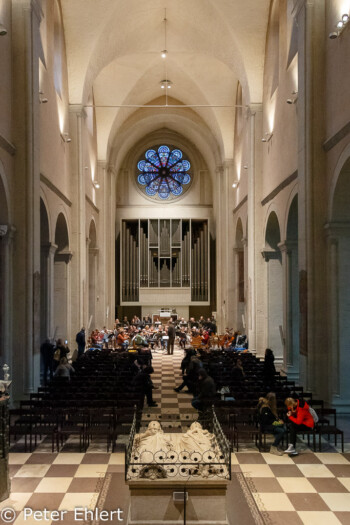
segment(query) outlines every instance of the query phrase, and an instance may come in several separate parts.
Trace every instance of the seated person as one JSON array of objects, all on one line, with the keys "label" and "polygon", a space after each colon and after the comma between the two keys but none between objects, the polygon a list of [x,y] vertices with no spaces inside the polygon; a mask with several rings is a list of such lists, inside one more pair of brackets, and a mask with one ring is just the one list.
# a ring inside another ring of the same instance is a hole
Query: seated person
[{"label": "seated person", "polygon": [[125,333],[123,328],[122,327],[119,331],[117,339],[117,345],[121,347],[124,351],[125,350],[127,349],[129,344],[128,335]]},{"label": "seated person", "polygon": [[66,357],[62,357],[60,360],[59,365],[58,365],[54,374],[54,377],[66,378],[70,379],[71,375],[71,374],[75,372],[74,368],[68,363],[68,361]]},{"label": "seated person", "polygon": [[260,398],[258,406],[258,417],[261,429],[264,433],[264,431],[274,434],[274,441],[270,449],[271,454],[279,455],[283,455],[283,451],[281,451],[278,447],[283,438],[286,431],[283,421],[278,417],[276,401],[276,395],[271,392],[267,394],[266,398]]},{"label": "seated person", "polygon": [[242,363],[241,359],[237,359],[237,360],[233,368],[232,367],[231,376],[232,380],[236,382],[243,381],[245,377],[245,373],[244,372]]},{"label": "seated person", "polygon": [[307,431],[314,428],[315,423],[313,418],[309,410],[309,406],[303,399],[297,400],[290,398],[285,399],[285,404],[287,408],[287,416],[289,420],[290,440],[289,447],[284,451],[290,455],[297,455],[296,446],[296,438],[298,432]]}]

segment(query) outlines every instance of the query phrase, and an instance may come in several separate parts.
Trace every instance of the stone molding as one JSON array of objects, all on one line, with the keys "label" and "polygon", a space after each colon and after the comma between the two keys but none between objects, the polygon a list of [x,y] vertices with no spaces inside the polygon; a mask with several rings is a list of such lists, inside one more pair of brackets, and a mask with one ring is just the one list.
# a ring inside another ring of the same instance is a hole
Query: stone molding
[{"label": "stone molding", "polygon": [[42,182],[62,200],[66,205],[70,207],[72,206],[72,202],[52,183],[46,176],[41,173],[40,176],[40,181]]},{"label": "stone molding", "polygon": [[7,139],[2,135],[0,133],[0,147],[12,156],[15,156],[16,152],[16,147]]}]

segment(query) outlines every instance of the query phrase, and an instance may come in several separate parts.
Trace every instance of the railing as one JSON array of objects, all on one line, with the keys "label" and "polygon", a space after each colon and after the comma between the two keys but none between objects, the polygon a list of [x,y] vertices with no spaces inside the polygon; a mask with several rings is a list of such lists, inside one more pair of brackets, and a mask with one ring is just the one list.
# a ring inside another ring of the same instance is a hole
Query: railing
[{"label": "railing", "polygon": [[[174,433],[178,426],[188,426],[190,421],[177,419],[176,424],[161,420],[163,428],[160,432],[148,436],[146,442],[150,437],[150,443],[144,445],[136,435],[137,419],[135,413],[128,444],[125,453],[125,476],[127,481],[143,479],[152,479],[195,480],[200,479],[231,480],[231,459],[230,446],[223,432],[214,410],[205,415],[211,417],[200,421],[203,428],[210,429],[210,433],[205,430],[200,430],[201,439],[197,442],[193,437],[196,431]],[[172,430],[171,434],[166,433],[167,428]],[[155,445],[159,450],[154,451]]]}]

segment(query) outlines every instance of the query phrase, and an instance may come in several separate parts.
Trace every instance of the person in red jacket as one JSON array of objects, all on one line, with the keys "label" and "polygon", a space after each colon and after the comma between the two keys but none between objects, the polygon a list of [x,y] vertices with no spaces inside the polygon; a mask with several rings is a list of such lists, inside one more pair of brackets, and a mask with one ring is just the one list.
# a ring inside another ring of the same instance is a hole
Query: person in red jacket
[{"label": "person in red jacket", "polygon": [[287,416],[289,420],[290,438],[290,442],[288,448],[284,451],[290,455],[297,455],[296,446],[296,441],[297,433],[314,428],[314,420],[309,410],[309,405],[303,400],[296,400],[292,398],[288,398],[284,401],[288,411]]}]

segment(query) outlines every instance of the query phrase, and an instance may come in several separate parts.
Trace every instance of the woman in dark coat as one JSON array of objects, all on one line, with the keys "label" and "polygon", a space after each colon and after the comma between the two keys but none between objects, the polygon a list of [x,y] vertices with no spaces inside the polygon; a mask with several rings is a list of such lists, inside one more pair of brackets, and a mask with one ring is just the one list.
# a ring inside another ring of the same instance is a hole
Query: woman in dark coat
[{"label": "woman in dark coat", "polygon": [[274,356],[273,351],[269,348],[267,348],[265,352],[265,356],[264,363],[263,372],[265,383],[273,384],[274,382],[274,377],[276,373],[276,371],[274,363]]}]

